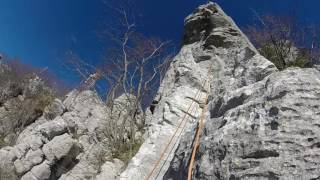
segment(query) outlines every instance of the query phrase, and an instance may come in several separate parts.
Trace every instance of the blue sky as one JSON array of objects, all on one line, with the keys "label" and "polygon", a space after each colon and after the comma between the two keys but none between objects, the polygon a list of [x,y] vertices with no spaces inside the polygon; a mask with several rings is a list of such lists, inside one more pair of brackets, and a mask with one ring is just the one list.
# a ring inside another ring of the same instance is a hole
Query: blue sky
[{"label": "blue sky", "polygon": [[[107,10],[104,6],[101,0],[30,0],[26,1],[18,0],[0,0],[0,52],[12,57],[18,57],[25,63],[40,67],[47,67],[63,79],[72,79],[68,73],[61,67],[66,51],[72,50],[85,59],[89,59],[92,61],[98,61],[103,54],[103,44],[98,40],[96,32],[102,30],[103,24],[108,21]],[[184,17],[194,10],[198,5],[207,2],[203,0],[133,0],[136,4],[137,9],[142,15],[140,28],[143,33],[159,37],[168,40],[172,40],[178,47],[182,36]],[[318,12],[320,5],[320,0],[308,0],[304,1],[298,0],[216,0],[223,8],[236,22],[240,26],[245,26],[251,22],[253,18],[252,8],[260,14],[267,13],[280,13],[285,14],[294,11],[302,22],[320,24],[320,16]]]}]

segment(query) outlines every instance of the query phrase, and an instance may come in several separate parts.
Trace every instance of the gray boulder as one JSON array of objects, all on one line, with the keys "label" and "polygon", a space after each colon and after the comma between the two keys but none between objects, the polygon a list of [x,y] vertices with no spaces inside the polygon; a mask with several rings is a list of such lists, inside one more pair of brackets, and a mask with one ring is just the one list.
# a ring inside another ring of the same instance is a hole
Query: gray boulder
[{"label": "gray boulder", "polygon": [[[0,150],[0,167],[1,176],[10,179],[73,179],[84,179],[89,178],[94,179],[99,173],[99,169],[106,161],[104,157],[108,155],[108,147],[104,145],[103,133],[107,113],[106,106],[94,92],[90,91],[82,91],[84,92],[73,91],[62,105],[57,99],[53,104],[46,112],[50,113],[54,112],[50,118],[43,116],[39,118],[33,123],[27,126],[19,135],[16,140],[16,144],[11,147],[5,147]],[[118,167],[113,171],[118,172],[121,167],[117,165],[111,167]],[[111,160],[108,165],[112,165]]]},{"label": "gray boulder", "polygon": [[14,160],[17,158],[15,153],[13,152],[13,148],[9,147],[5,147],[5,148],[0,149],[0,160],[1,158],[0,165],[0,179],[2,179],[13,180],[18,179],[18,175],[15,173]]},{"label": "gray boulder", "polygon": [[65,108],[61,100],[57,99],[55,99],[51,104],[44,109],[44,117],[48,119],[53,119],[63,114],[65,110]]},{"label": "gray boulder", "polygon": [[107,180],[117,179],[120,174],[123,167],[124,167],[124,163],[121,160],[115,159],[111,162],[109,161],[105,163],[101,166],[101,172],[96,176],[96,180]]},{"label": "gray boulder", "polygon": [[63,134],[63,135],[55,137],[48,143],[43,146],[42,150],[44,153],[49,162],[53,162],[69,155],[70,155],[70,153],[76,145],[75,146],[75,142],[71,137],[71,136],[67,134]]},{"label": "gray boulder", "polygon": [[50,165],[48,161],[44,161],[43,163],[39,165],[32,168],[30,172],[27,173],[21,177],[21,180],[46,180],[50,178],[51,173],[51,169]]}]

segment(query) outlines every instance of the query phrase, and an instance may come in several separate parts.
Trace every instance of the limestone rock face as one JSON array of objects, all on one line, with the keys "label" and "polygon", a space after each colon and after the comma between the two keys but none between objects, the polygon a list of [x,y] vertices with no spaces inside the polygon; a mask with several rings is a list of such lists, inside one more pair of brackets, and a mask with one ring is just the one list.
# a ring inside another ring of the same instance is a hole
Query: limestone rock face
[{"label": "limestone rock face", "polygon": [[60,99],[55,99],[51,104],[44,109],[44,117],[47,119],[53,119],[63,114],[65,110],[65,108],[63,104]]},{"label": "limestone rock face", "polygon": [[[208,111],[204,112],[205,118],[205,126],[201,134],[200,145],[197,152],[193,169],[193,179],[209,180],[268,179],[276,180],[281,179],[320,179],[320,71],[313,69],[290,68],[279,72],[272,63],[259,54],[244,34],[216,3],[210,3],[201,6],[185,19],[185,30],[182,49],[174,59],[161,84],[159,91],[150,108],[145,113],[129,110],[136,98],[131,95],[122,95],[115,100],[112,107],[107,105],[91,90],[80,91],[76,90],[69,93],[63,102],[57,99],[47,106],[42,114],[37,114],[25,125],[13,144],[0,148],[0,179],[17,180],[81,180],[88,179],[107,180],[178,179],[186,179],[195,135],[197,131],[198,121],[205,106],[208,105]],[[18,88],[1,78],[6,69],[0,64],[0,135],[9,127],[14,127],[18,124],[5,124],[3,120],[16,102],[23,102],[27,96],[36,95],[41,85],[40,81],[32,80],[24,89]],[[127,135],[133,129],[137,132],[134,138],[145,140],[138,152],[126,166],[121,160],[112,158],[112,141],[108,137],[109,131],[117,132],[119,127],[115,122],[120,123],[124,137],[116,137],[125,142],[134,136]],[[136,116],[133,127],[126,119],[131,112]],[[7,89],[1,83],[8,84],[12,87]]]},{"label": "limestone rock face", "polygon": [[[0,179],[7,179],[11,180],[20,179],[27,180],[68,179],[76,180],[91,179],[107,177],[115,177],[119,174],[123,164],[120,160],[107,162],[104,156],[108,154],[108,147],[104,145],[103,133],[106,123],[105,123],[108,111],[106,106],[94,92],[90,91],[79,92],[75,90],[68,94],[64,102],[57,99],[46,108],[44,115],[39,118],[33,123],[26,127],[19,135],[14,146],[10,147],[8,146],[0,149]],[[112,168],[113,173],[106,173]]]},{"label": "limestone rock face", "polygon": [[124,167],[124,163],[121,161],[117,159],[114,159],[113,162],[107,161],[109,162],[104,163],[101,168],[101,172],[96,176],[96,180],[108,180],[117,179],[119,175],[120,174],[123,167]]},{"label": "limestone rock face", "polygon": [[[121,175],[119,179],[144,179],[149,176],[153,179],[186,179],[199,115],[202,110],[204,98],[193,98],[198,90],[208,95],[209,111],[205,113],[206,119],[193,169],[193,179],[300,179],[319,179],[319,135],[320,89],[319,72],[314,69],[306,69],[292,68],[279,72],[273,64],[258,53],[247,38],[235,24],[216,3],[209,3],[198,8],[189,16],[185,20],[184,46],[175,58],[162,83],[153,107],[153,114],[148,120],[150,124],[146,139],[136,156],[132,159],[127,168]],[[185,114],[191,117],[180,136],[174,133],[178,126]],[[197,102],[193,112],[189,114],[187,105],[193,101]],[[165,154],[161,155],[173,135],[176,144],[170,145]],[[209,89],[202,82],[206,80],[210,83]]]},{"label": "limestone rock face", "polygon": [[[162,179],[167,171],[173,158],[178,143],[173,143],[168,147],[164,156],[156,168],[155,167],[162,153],[173,135],[174,139],[173,142],[179,142],[181,131],[183,129],[182,135],[187,132],[194,133],[194,126],[197,122],[205,102],[205,96],[210,92],[210,100],[214,101],[216,95],[240,88],[261,80],[272,73],[277,71],[274,65],[260,55],[230,18],[224,14],[220,7],[213,3],[207,5],[199,7],[194,13],[185,19],[185,26],[184,45],[179,53],[175,58],[162,83],[157,97],[154,112],[150,120],[150,127],[146,136],[146,140],[135,157],[132,160],[125,171],[121,175],[120,179],[144,179],[149,176],[152,179]],[[187,124],[180,126],[181,121],[186,114]],[[196,97],[197,91],[200,91],[200,96]],[[174,134],[178,127],[178,133]],[[189,145],[193,142],[189,140]],[[189,105],[192,110],[188,109]],[[208,88],[210,84],[212,88]]]},{"label": "limestone rock face", "polygon": [[[152,174],[152,171],[172,136],[174,136],[174,142],[179,142],[181,131],[183,129],[182,134],[189,131],[194,132],[193,126],[196,124],[202,110],[206,94],[210,92],[211,100],[218,94],[224,94],[228,91],[247,86],[252,83],[259,81],[270,74],[277,71],[274,65],[260,55],[229,17],[224,14],[220,7],[213,3],[208,4],[200,7],[191,15],[185,19],[185,26],[184,45],[179,53],[173,61],[162,83],[156,99],[156,103],[153,115],[150,119],[150,128],[145,142],[138,153],[129,164],[127,169],[122,174],[120,178],[125,179],[143,179],[151,175],[151,178],[158,179],[162,179],[167,171],[174,156],[174,153],[178,143],[173,143],[169,146],[168,150]],[[180,123],[184,118],[187,113],[187,124],[179,127]],[[196,97],[197,91],[200,91],[200,96]],[[178,125],[179,133],[175,134]],[[188,111],[190,104],[192,110]]]},{"label": "limestone rock face", "polygon": [[[216,4],[210,3],[199,8],[188,18],[191,22],[202,21],[206,16],[210,19],[212,31],[201,34],[197,33],[186,36],[196,40],[195,45],[199,40],[198,36],[202,37],[207,34],[206,42],[213,36],[209,44],[213,64],[219,61],[220,69],[215,68],[213,72],[213,81],[211,81],[211,96],[205,126],[201,138],[193,169],[193,179],[221,179],[225,180],[246,179],[320,179],[320,169],[319,127],[320,97],[320,72],[314,69],[307,69],[291,68],[278,72],[271,63],[259,55],[251,45],[244,45],[247,40],[230,20]],[[189,166],[193,142],[197,126],[192,126],[185,134],[180,142],[173,159],[164,179],[186,179]],[[187,43],[193,43],[190,39]]]},{"label": "limestone rock face", "polygon": [[[320,132],[319,125],[319,111],[320,73],[312,69],[300,69],[288,69],[278,73],[274,73],[260,82],[228,92],[224,95],[218,96],[222,103],[217,104],[212,101],[210,111],[201,141],[194,168],[194,175],[193,179],[315,179],[319,177],[320,170],[319,157],[319,136]],[[189,163],[190,150],[186,152],[190,147],[193,140],[194,132],[186,134],[177,151],[175,159],[172,163],[170,171],[166,174],[168,179],[173,179],[186,176]]]}]

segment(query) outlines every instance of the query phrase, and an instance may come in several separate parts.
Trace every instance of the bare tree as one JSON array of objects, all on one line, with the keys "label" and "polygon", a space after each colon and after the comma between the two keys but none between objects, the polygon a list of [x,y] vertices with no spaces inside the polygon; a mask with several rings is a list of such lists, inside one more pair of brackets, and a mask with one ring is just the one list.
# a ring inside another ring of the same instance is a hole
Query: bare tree
[{"label": "bare tree", "polygon": [[[127,150],[132,151],[139,140],[136,137],[136,131],[143,131],[144,123],[144,110],[151,102],[155,93],[159,86],[165,72],[169,65],[172,58],[168,50],[170,43],[167,41],[163,41],[158,38],[148,37],[137,31],[138,26],[135,17],[126,1],[126,4],[116,4],[120,6],[112,6],[108,3],[108,8],[113,11],[112,16],[115,21],[108,25],[104,31],[99,34],[102,39],[107,42],[108,47],[106,54],[100,62],[95,64],[91,64],[71,53],[69,53],[68,63],[72,65],[72,69],[78,73],[82,80],[81,90],[91,88],[98,88],[101,94],[101,88],[105,93],[106,99],[106,103],[110,110],[108,113],[108,125],[105,133],[116,152],[122,152]],[[125,105],[120,106],[117,100],[120,95],[126,101]]]},{"label": "bare tree", "polygon": [[3,145],[10,145],[14,143],[19,134],[25,127],[33,122],[44,113],[45,107],[52,103],[56,95],[51,88],[48,87],[46,83],[39,78],[41,71],[40,69],[25,65],[18,60],[14,60],[4,56],[0,65],[0,107],[2,107],[0,115],[0,147]]},{"label": "bare tree", "polygon": [[15,78],[27,79],[31,79],[37,77],[38,77],[43,81],[45,85],[53,90],[56,96],[63,97],[71,88],[71,86],[69,86],[56,75],[50,71],[49,71],[48,67],[41,68],[35,67],[34,66],[23,63],[20,59],[16,58],[11,58],[4,56],[3,55],[1,59],[0,57],[0,63],[2,62],[1,61],[11,69],[11,74],[15,74],[17,77]]},{"label": "bare tree", "polygon": [[268,15],[260,16],[255,12],[258,23],[248,26],[246,29],[247,34],[251,40],[259,49],[260,53],[268,59],[272,61],[280,70],[284,69],[290,66],[309,67],[316,62],[319,58],[319,37],[316,32],[319,32],[315,26],[310,26],[298,23],[296,16],[293,15],[289,16],[284,16]]}]

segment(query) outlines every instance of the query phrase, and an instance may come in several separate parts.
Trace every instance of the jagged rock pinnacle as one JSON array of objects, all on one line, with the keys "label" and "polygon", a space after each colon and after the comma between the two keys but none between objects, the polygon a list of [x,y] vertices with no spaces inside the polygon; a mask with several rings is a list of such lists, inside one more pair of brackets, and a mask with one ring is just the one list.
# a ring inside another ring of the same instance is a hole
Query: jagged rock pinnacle
[{"label": "jagged rock pinnacle", "polygon": [[[173,136],[176,129],[186,113],[190,118],[183,133],[190,131],[194,132],[194,127],[201,113],[204,101],[205,94],[208,93],[207,86],[202,84],[207,80],[210,83],[212,88],[210,93],[211,99],[220,93],[235,89],[260,80],[276,70],[273,64],[258,54],[256,50],[231,19],[222,10],[216,3],[209,3],[200,7],[185,19],[184,45],[179,53],[174,59],[161,85],[157,96],[155,100],[158,102],[154,109],[153,115],[149,117],[150,126],[145,143],[141,147],[139,151],[129,164],[126,170],[121,174],[120,179],[127,179],[129,178],[139,180],[148,177],[167,144],[169,139]],[[178,143],[175,143],[169,146],[170,152],[167,152],[165,159],[161,159],[160,166],[155,169],[155,173],[151,175],[151,179],[162,179],[167,171],[174,156]],[[187,112],[188,106],[194,102],[193,112]],[[202,96],[198,97],[194,97],[197,91],[201,92]],[[180,142],[180,135],[174,139]]]},{"label": "jagged rock pinnacle", "polygon": [[[34,119],[19,133],[14,145],[0,148],[0,179],[33,179],[42,180],[49,179],[72,180],[93,179],[126,180],[161,179],[186,179],[199,118],[203,110],[204,104],[208,103],[208,109],[205,113],[205,126],[202,134],[193,169],[192,179],[206,180],[267,179],[311,179],[315,180],[320,178],[320,72],[315,69],[290,68],[280,72],[272,63],[261,55],[237,26],[216,3],[210,2],[201,6],[185,19],[185,28],[183,46],[172,62],[161,84],[150,111],[146,111],[146,119],[136,115],[134,127],[138,130],[146,121],[147,125],[145,134],[139,131],[138,139],[143,137],[144,141],[138,152],[124,169],[125,164],[119,159],[112,159],[111,137],[118,137],[109,132],[120,130],[116,124],[125,125],[120,127],[126,137],[119,136],[119,141],[127,142],[129,137],[125,130],[132,128],[131,122],[127,121],[127,115],[132,112],[127,108],[135,97],[130,95],[117,97],[112,107],[107,105],[93,92],[88,90],[82,91],[75,90],[69,93],[63,102],[56,100],[45,109],[43,115]],[[15,99],[11,102],[24,101],[19,91],[9,91],[3,101]],[[0,102],[0,118],[7,112],[6,102]],[[35,82],[28,93],[36,94]],[[101,141],[110,141],[107,147]],[[111,119],[117,122],[110,125]],[[102,163],[101,159],[108,160]],[[104,157],[108,153],[110,157]]]}]

